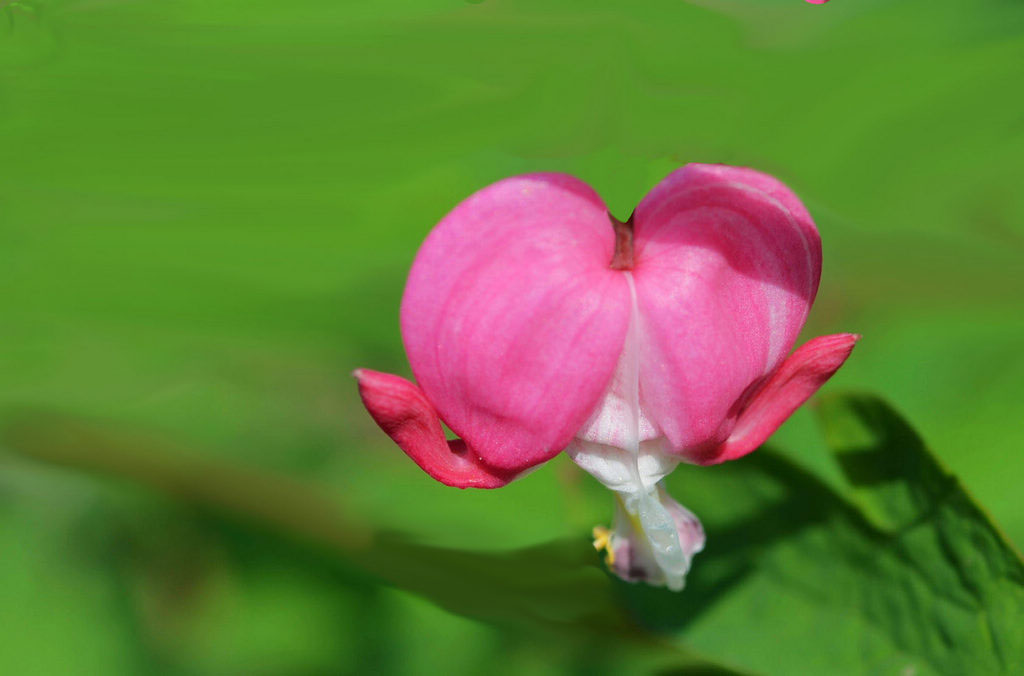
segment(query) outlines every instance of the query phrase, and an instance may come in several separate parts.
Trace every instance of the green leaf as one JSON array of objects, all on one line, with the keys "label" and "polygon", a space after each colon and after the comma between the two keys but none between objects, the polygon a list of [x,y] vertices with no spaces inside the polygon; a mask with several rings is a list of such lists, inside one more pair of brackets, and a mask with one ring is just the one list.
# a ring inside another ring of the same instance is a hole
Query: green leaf
[{"label": "green leaf", "polygon": [[757,671],[768,673],[1019,673],[1024,666],[1024,564],[1012,547],[955,478],[939,464],[910,427],[881,400],[865,396],[826,398],[818,411],[828,449],[841,470],[842,484],[827,483],[779,452],[765,448],[746,459],[718,468],[681,468],[673,478],[676,495],[704,519],[708,535],[708,549],[696,558],[687,589],[677,600],[644,588],[622,587],[623,596],[643,623],[680,636],[706,654],[723,656]]}]

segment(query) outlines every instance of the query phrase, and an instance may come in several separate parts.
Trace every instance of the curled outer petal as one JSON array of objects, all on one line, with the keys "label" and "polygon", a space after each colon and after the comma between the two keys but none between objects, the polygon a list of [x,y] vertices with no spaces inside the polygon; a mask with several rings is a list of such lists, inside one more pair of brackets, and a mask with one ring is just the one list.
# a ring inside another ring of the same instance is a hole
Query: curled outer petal
[{"label": "curled outer petal", "polygon": [[647,416],[669,441],[671,451],[692,459],[705,458],[729,438],[739,412],[736,405],[750,387],[774,371],[792,348],[816,294],[821,271],[821,241],[809,214],[793,193],[776,179],[746,168],[692,164],[670,174],[641,201],[634,215],[636,252],[635,279],[642,334],[640,399]]},{"label": "curled outer petal", "polygon": [[428,474],[439,482],[453,487],[497,488],[503,486],[513,479],[516,474],[488,467],[462,440],[447,441],[436,412],[419,388],[412,383],[398,376],[360,368],[354,374],[358,382],[360,395],[368,411],[383,431],[389,435],[402,450]]},{"label": "curled outer petal", "polygon": [[744,407],[728,440],[710,457],[697,460],[703,464],[722,462],[738,458],[756,449],[801,405],[829,379],[847,359],[860,336],[848,333],[817,337],[806,343],[789,356],[782,364],[753,394],[748,404]]},{"label": "curled outer petal", "polygon": [[515,473],[547,460],[565,448],[594,409],[612,375],[624,341],[630,313],[629,289],[623,274],[609,268],[615,238],[605,205],[590,187],[575,178],[559,174],[534,174],[502,180],[465,199],[435,227],[421,248],[412,268],[401,308],[402,333],[412,370],[420,387],[448,425],[490,466]]}]

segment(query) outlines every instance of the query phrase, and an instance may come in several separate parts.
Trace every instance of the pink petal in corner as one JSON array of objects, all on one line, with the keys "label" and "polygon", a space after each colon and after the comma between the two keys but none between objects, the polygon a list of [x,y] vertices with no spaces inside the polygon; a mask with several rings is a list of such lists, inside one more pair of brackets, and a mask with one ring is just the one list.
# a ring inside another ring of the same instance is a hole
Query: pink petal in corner
[{"label": "pink petal in corner", "polygon": [[807,342],[787,358],[776,371],[756,392],[740,414],[732,433],[726,442],[717,448],[713,455],[694,459],[701,464],[714,464],[742,457],[756,449],[801,405],[825,383],[847,359],[860,335],[847,333],[819,337]]},{"label": "pink petal in corner", "polygon": [[373,418],[385,433],[414,461],[428,474],[441,483],[458,488],[499,488],[514,479],[515,473],[494,469],[484,464],[462,440],[447,441],[436,412],[420,389],[412,383],[398,376],[360,368],[354,372],[364,404]]}]

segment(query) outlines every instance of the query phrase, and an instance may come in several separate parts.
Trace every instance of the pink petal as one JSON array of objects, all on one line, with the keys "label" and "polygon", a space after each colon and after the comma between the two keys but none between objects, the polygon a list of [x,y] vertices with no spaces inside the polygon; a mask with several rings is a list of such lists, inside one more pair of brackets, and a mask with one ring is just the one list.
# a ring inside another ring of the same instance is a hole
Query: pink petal
[{"label": "pink petal", "polygon": [[689,165],[669,175],[642,200],[635,213],[636,263],[634,273],[642,325],[641,402],[652,422],[666,435],[674,452],[699,458],[727,440],[739,411],[735,405],[749,387],[774,370],[790,350],[813,302],[820,275],[821,258],[820,239],[812,220],[799,200],[778,180],[749,169],[710,165]]},{"label": "pink petal", "polygon": [[510,482],[516,474],[490,468],[460,440],[447,441],[435,411],[420,389],[410,382],[398,376],[360,368],[353,374],[357,379],[361,397],[368,411],[384,432],[388,434],[405,453],[433,478],[444,484],[455,487],[498,488]]},{"label": "pink petal", "polygon": [[552,458],[569,443],[596,405],[612,375],[624,341],[631,307],[626,276],[609,268],[615,236],[604,203],[584,182],[561,174],[533,174],[503,180],[480,191],[461,203],[432,231],[415,259],[402,303],[401,322],[406,349],[415,378],[446,423],[490,465],[515,472]]},{"label": "pink petal", "polygon": [[742,411],[728,440],[712,454],[695,460],[703,464],[710,464],[736,459],[756,449],[801,405],[829,379],[847,359],[860,336],[855,334],[836,334],[813,339],[797,349],[755,393]]}]

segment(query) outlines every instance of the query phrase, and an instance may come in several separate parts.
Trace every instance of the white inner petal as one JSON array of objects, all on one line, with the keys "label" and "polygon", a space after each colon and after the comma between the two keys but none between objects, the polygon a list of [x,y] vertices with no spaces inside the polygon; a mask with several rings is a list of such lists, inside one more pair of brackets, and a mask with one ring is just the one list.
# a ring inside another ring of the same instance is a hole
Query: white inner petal
[{"label": "white inner petal", "polygon": [[640,357],[642,341],[642,327],[634,281],[631,272],[625,274],[630,289],[631,309],[629,324],[623,349],[607,392],[593,413],[566,450],[575,462],[612,490],[624,493],[646,492],[679,464],[680,458],[665,451],[666,441],[647,416],[641,406],[640,387]]},{"label": "white inner petal", "polygon": [[642,326],[634,281],[631,273],[626,271],[632,304],[629,325],[621,356],[605,397],[566,450],[576,463],[620,496],[622,507],[639,528],[637,535],[644,538],[666,585],[673,589],[680,589],[689,566],[690,553],[683,551],[676,522],[660,497],[657,483],[680,463],[678,457],[665,452],[666,441],[642,410],[640,392],[640,356],[642,341]]},{"label": "white inner petal", "polygon": [[606,394],[577,435],[580,440],[635,451],[641,441],[655,439],[660,434],[641,407],[639,387],[641,339],[642,331],[634,282],[632,275],[628,270],[625,274],[629,285],[632,305],[628,329],[622,352]]},{"label": "white inner petal", "polygon": [[[674,521],[674,532],[678,534],[677,538],[666,537],[664,524],[654,525],[650,518],[644,519],[643,514],[649,515],[657,511],[636,504],[628,505],[621,497],[617,502],[615,529],[611,536],[611,545],[621,558],[617,563],[616,572],[625,579],[632,581],[642,580],[654,585],[664,585],[675,591],[682,590],[692,556],[704,549],[705,539],[703,529],[699,521],[691,512],[671,498],[660,486],[656,492],[656,498]],[[675,547],[681,548],[681,557],[675,554]]]},{"label": "white inner petal", "polygon": [[679,458],[662,451],[663,439],[640,442],[637,456],[620,447],[575,439],[565,450],[577,464],[611,490],[622,493],[632,493],[651,490],[658,482],[672,471],[680,462]]},{"label": "white inner petal", "polygon": [[636,499],[635,510],[656,561],[666,579],[666,585],[675,592],[682,588],[685,575],[689,568],[689,557],[684,555],[675,521],[663,503],[658,498],[657,491],[649,491],[637,496],[632,496],[626,502],[627,511],[631,511],[630,500]]}]

